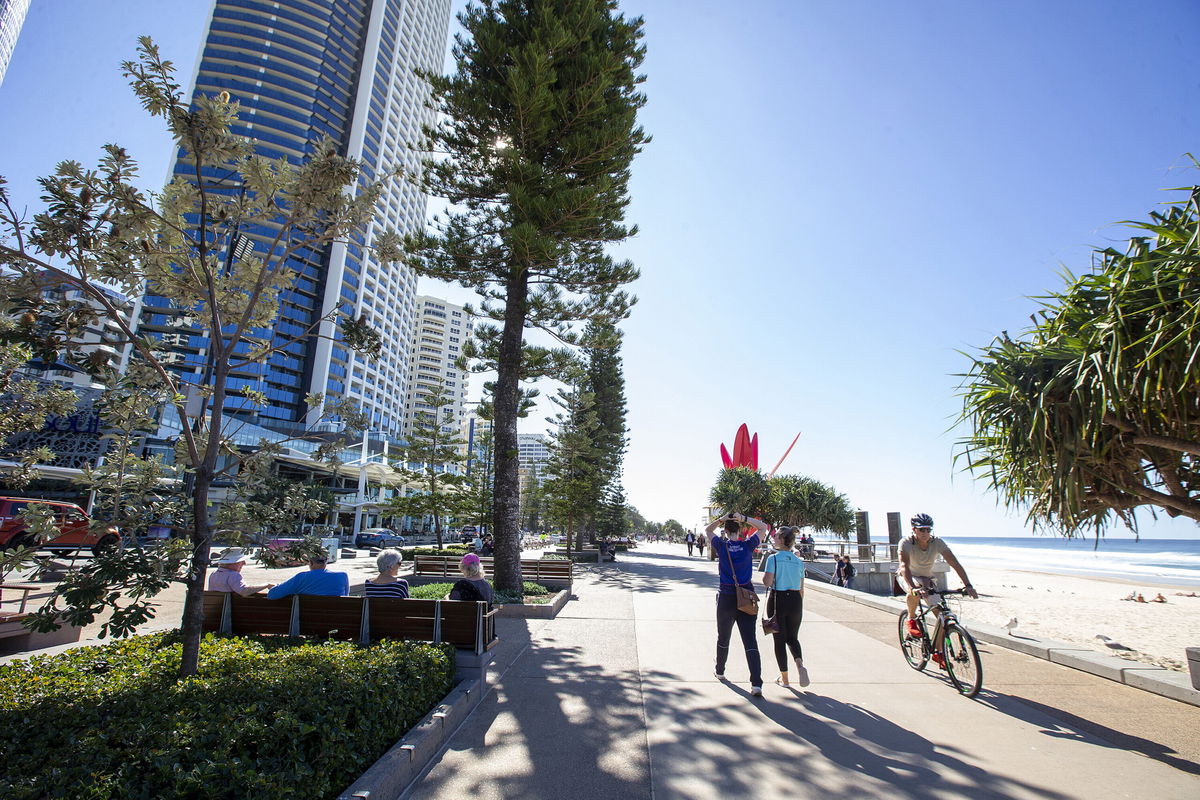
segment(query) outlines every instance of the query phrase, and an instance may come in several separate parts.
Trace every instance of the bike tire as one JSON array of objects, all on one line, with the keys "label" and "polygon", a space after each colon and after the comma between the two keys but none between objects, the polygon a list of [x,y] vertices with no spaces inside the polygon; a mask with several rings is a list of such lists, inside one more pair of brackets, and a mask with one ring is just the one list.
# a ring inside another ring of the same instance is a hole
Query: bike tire
[{"label": "bike tire", "polygon": [[974,638],[963,628],[956,623],[948,626],[943,640],[945,664],[951,680],[960,693],[967,697],[975,697],[981,689],[983,676],[980,656]]},{"label": "bike tire", "polygon": [[898,632],[900,648],[908,665],[915,670],[922,671],[928,662],[929,656],[924,637],[920,638],[913,638],[908,635],[907,624],[909,616],[907,610],[899,616]]}]

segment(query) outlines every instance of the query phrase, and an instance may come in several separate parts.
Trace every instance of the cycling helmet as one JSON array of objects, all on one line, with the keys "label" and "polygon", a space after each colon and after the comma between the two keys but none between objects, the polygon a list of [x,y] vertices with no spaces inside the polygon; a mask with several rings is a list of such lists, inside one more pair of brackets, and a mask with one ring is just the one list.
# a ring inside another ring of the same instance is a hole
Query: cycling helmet
[{"label": "cycling helmet", "polygon": [[911,526],[916,528],[933,527],[934,523],[933,518],[929,515],[924,513],[920,513],[913,516],[910,521]]}]

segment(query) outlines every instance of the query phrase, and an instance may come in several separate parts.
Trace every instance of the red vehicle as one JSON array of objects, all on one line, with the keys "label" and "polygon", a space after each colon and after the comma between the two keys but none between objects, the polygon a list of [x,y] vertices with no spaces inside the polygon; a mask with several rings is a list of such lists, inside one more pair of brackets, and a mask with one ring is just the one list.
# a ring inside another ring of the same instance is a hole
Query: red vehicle
[{"label": "red vehicle", "polygon": [[91,518],[80,506],[70,503],[29,498],[0,497],[0,549],[31,545],[35,543],[34,538],[20,512],[31,505],[47,507],[54,513],[59,534],[40,546],[45,549],[60,551],[74,551],[89,547],[94,554],[120,543],[120,535],[117,528],[110,527],[94,533],[90,526]]}]

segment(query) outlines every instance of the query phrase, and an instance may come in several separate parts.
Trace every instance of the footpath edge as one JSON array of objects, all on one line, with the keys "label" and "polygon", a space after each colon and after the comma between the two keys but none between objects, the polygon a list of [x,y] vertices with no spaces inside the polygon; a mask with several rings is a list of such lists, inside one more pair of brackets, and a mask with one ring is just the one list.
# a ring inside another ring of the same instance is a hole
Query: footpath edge
[{"label": "footpath edge", "polygon": [[[977,638],[986,643],[1023,653],[1195,706],[1200,707],[1200,690],[1193,688],[1188,674],[1103,654],[1077,645],[1049,639],[1013,635],[1000,627],[962,620],[964,626]],[[809,580],[805,587],[899,616],[906,608],[905,604],[898,600]]]},{"label": "footpath edge", "polygon": [[337,800],[395,800],[403,795],[441,752],[445,744],[482,700],[488,688],[481,676],[460,681],[441,702],[338,796]]}]

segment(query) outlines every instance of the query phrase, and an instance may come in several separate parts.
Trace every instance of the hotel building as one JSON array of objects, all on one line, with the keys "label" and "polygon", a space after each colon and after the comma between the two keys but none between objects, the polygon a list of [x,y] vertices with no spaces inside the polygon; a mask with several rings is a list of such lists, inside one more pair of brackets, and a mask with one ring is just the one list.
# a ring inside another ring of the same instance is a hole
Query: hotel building
[{"label": "hotel building", "polygon": [[[417,168],[420,155],[412,149],[431,113],[424,105],[429,92],[413,70],[441,71],[446,50],[452,0],[216,0],[192,85],[193,96],[213,96],[225,90],[241,105],[236,132],[252,138],[260,155],[301,163],[324,135],[334,140],[339,153],[362,161],[364,181],[373,181],[391,167]],[[255,332],[283,347],[264,364],[251,364],[234,373],[229,384],[232,399],[241,388],[264,392],[269,403],[261,408],[235,399],[229,411],[257,427],[290,435],[308,426],[319,412],[305,405],[306,394],[319,393],[331,398],[348,397],[370,414],[370,428],[388,439],[402,434],[411,367],[416,276],[402,264],[378,262],[370,245],[388,227],[403,233],[419,230],[425,223],[426,198],[413,184],[396,178],[388,183],[371,226],[348,242],[296,253],[289,261],[298,276],[292,289],[284,293],[282,313],[274,330]],[[202,374],[207,342],[186,316],[170,309],[165,297],[145,296],[140,321],[142,332],[168,338],[179,356],[174,368],[193,381]],[[370,355],[356,354],[336,341],[335,312],[368,319],[383,337],[383,346]],[[254,252],[265,257],[278,230],[266,225],[241,229],[223,257],[233,260]],[[212,173],[202,176],[209,191],[233,197],[244,190],[233,176]],[[172,172],[177,176],[196,180],[186,153],[178,153]]]}]

